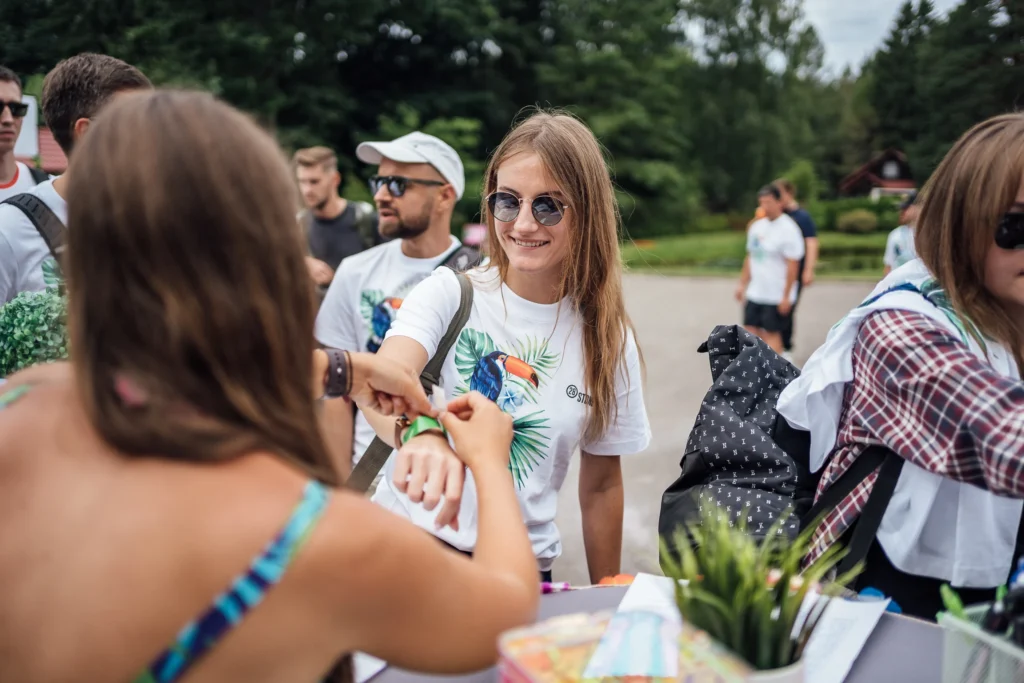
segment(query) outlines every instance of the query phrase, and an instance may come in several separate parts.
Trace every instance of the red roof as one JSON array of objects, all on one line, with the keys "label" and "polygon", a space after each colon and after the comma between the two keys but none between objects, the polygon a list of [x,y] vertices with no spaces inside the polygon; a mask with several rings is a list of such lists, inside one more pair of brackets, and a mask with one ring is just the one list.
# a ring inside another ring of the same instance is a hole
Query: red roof
[{"label": "red roof", "polygon": [[902,151],[891,148],[877,155],[871,160],[841,180],[839,186],[840,192],[845,192],[861,181],[867,180],[872,186],[893,189],[914,189],[917,185],[911,180],[894,179],[890,180],[884,179],[872,172],[876,166],[889,159],[897,161],[904,165],[907,165],[907,157]]},{"label": "red roof", "polygon": [[[68,160],[48,128],[40,127],[38,131],[38,142],[39,156],[42,168],[50,174],[59,174],[67,170]],[[34,160],[30,158],[18,158],[24,163],[34,166]]]}]

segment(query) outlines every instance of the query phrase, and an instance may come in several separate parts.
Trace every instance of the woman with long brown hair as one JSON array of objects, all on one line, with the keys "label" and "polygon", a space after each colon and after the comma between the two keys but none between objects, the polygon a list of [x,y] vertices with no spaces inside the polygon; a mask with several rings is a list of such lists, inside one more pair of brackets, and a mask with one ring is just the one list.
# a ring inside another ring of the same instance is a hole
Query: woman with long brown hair
[{"label": "woman with long brown hair", "polygon": [[871,494],[878,485],[895,486],[856,587],[873,587],[892,597],[906,613],[933,620],[942,606],[938,587],[950,582],[968,603],[990,599],[996,587],[1007,581],[1015,555],[1023,503],[1006,496],[1024,497],[1024,383],[1020,382],[1024,358],[1024,114],[995,117],[972,128],[955,144],[926,185],[914,243],[920,258],[891,272],[864,303],[833,328],[826,341],[780,398],[778,411],[792,424],[811,431],[811,469],[824,469],[818,494],[825,492],[872,447],[896,455],[874,471],[827,515],[814,534],[810,561],[836,542],[849,542]]},{"label": "woman with long brown hair", "polygon": [[314,299],[295,222],[290,170],[278,146],[247,117],[203,93],[150,92],[122,96],[96,119],[76,150],[68,187],[69,243],[65,261],[72,363],[38,367],[10,377],[0,394],[0,678],[9,681],[317,681],[351,651],[364,651],[406,668],[439,673],[471,671],[494,663],[498,634],[532,619],[538,599],[534,561],[507,466],[511,429],[509,419],[475,393],[455,400],[441,418],[487,499],[480,509],[480,546],[472,560],[447,552],[425,533],[358,496],[335,490],[336,476],[318,427],[313,393],[348,394],[362,405],[432,412],[413,373],[362,353],[330,365],[313,347]]},{"label": "woman with long brown hair", "polygon": [[[557,497],[575,450],[581,450],[579,491],[589,575],[594,580],[619,572],[623,521],[623,488],[619,456],[644,451],[651,435],[642,394],[641,357],[623,298],[617,210],[612,182],[598,142],[583,123],[569,115],[537,112],[513,129],[494,152],[486,172],[482,212],[486,216],[491,254],[490,264],[469,274],[475,292],[470,318],[442,367],[442,384],[451,395],[477,390],[515,419],[510,464],[541,575],[549,578],[551,566],[562,550],[555,521]],[[485,497],[453,456],[444,434],[421,423],[401,436],[406,445],[391,462],[374,500],[436,534],[442,541],[465,553],[479,552],[477,509]],[[378,354],[419,372],[433,353],[460,305],[460,286],[455,274],[441,267],[406,298]],[[378,415],[372,421],[379,436],[395,444],[395,421]]]}]

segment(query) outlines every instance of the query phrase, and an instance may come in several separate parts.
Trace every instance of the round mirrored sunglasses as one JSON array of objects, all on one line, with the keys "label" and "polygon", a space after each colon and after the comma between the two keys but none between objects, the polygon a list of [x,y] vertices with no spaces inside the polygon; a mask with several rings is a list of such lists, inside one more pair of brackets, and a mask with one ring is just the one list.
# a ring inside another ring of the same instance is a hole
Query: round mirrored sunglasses
[{"label": "round mirrored sunglasses", "polygon": [[[502,222],[514,222],[518,216],[523,202],[522,198],[508,192],[498,191],[487,196],[487,206],[495,220]],[[565,211],[570,206],[551,196],[542,195],[533,199],[531,203],[531,211],[533,216],[539,224],[549,227],[558,224],[562,219]]]}]

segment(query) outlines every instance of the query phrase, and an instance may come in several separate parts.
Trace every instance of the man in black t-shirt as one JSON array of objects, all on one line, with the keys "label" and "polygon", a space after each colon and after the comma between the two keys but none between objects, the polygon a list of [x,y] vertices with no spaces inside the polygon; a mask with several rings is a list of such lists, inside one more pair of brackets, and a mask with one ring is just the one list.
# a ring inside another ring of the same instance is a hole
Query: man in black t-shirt
[{"label": "man in black t-shirt", "polygon": [[307,259],[311,277],[324,291],[330,283],[337,268],[343,259],[383,242],[377,230],[377,215],[372,206],[364,202],[350,202],[339,195],[341,177],[334,152],[326,147],[313,147],[297,151],[293,158],[298,184],[307,209],[300,214],[299,218],[306,232],[310,255]]},{"label": "man in black t-shirt", "polygon": [[814,280],[819,248],[816,226],[809,213],[804,209],[800,207],[796,200],[796,189],[793,183],[786,179],[779,179],[774,184],[781,193],[783,205],[787,214],[797,223],[804,237],[805,245],[805,257],[800,261],[797,278],[797,301],[794,305],[782,333],[784,356],[791,361],[793,328],[793,322],[797,305],[803,288],[809,286]]}]

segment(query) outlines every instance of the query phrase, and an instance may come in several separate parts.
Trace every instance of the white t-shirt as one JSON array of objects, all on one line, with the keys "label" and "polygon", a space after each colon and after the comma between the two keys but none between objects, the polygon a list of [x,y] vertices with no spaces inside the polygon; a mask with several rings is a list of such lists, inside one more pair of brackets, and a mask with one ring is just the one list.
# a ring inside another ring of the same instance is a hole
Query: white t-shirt
[{"label": "white t-shirt", "polygon": [[29,167],[20,162],[16,162],[16,172],[14,177],[8,184],[0,185],[0,202],[12,196],[26,192],[36,186],[36,182],[32,176]]},{"label": "white t-shirt", "polygon": [[[750,258],[750,281],[746,291],[746,300],[753,303],[769,305],[777,305],[783,301],[788,266],[787,261],[798,261],[804,257],[805,251],[804,237],[799,227],[789,216],[783,214],[773,221],[765,218],[756,221],[749,229],[747,239],[747,251]],[[797,288],[794,284],[789,294],[790,301],[795,303]]]},{"label": "white t-shirt", "polygon": [[891,231],[888,237],[883,261],[886,266],[895,269],[917,258],[913,229],[907,225],[902,225]]},{"label": "white t-shirt", "polygon": [[[426,259],[408,257],[402,251],[402,240],[393,240],[344,259],[339,266],[319,310],[315,326],[315,338],[323,345],[353,352],[364,351],[376,352],[382,342],[404,297],[461,245],[458,239],[451,237],[451,248],[442,255]],[[374,438],[375,433],[360,411],[356,419],[353,450],[354,462],[358,462]]]},{"label": "white t-shirt", "polygon": [[[557,496],[576,448],[593,455],[631,455],[647,449],[651,434],[644,402],[638,350],[631,335],[628,341],[623,368],[616,378],[617,416],[604,435],[592,442],[583,441],[586,413],[582,330],[579,317],[568,300],[546,306],[522,299],[500,282],[496,269],[470,271],[475,290],[471,316],[443,365],[441,380],[448,399],[474,389],[489,397],[515,419],[511,466],[522,513],[541,570],[547,570],[561,552],[560,534],[555,524]],[[460,306],[460,288],[455,273],[441,267],[414,289],[404,302],[387,337],[405,336],[419,342],[431,357]],[[448,527],[435,531],[434,520],[441,506],[430,513],[397,491],[392,483],[394,463],[391,459],[373,500],[463,551],[473,551],[477,536],[477,496],[472,474],[467,472],[457,532]]]},{"label": "white t-shirt", "polygon": [[[55,263],[44,240],[28,217],[18,208],[8,205],[0,205],[0,305],[7,303],[22,291],[42,291],[46,288],[48,279],[53,280]],[[27,190],[41,199],[66,226],[68,215],[66,202],[53,187],[53,179],[32,187]]]}]

